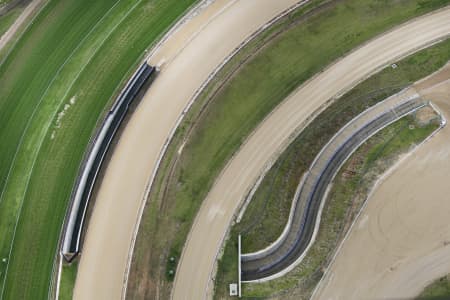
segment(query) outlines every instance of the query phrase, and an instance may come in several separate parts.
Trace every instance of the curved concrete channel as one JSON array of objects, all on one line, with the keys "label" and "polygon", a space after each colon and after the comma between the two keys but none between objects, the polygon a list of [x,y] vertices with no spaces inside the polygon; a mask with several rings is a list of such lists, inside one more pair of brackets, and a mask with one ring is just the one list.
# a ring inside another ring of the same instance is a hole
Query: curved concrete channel
[{"label": "curved concrete channel", "polygon": [[266,281],[283,275],[301,262],[307,251],[314,241],[320,222],[320,217],[323,205],[329,186],[340,168],[355,150],[368,139],[382,129],[404,116],[425,105],[416,93],[409,96],[403,97],[392,96],[374,107],[367,110],[352,120],[329,141],[317,156],[308,171],[305,178],[300,184],[298,198],[293,200],[291,216],[282,236],[269,247],[261,251],[242,255],[242,281]]}]

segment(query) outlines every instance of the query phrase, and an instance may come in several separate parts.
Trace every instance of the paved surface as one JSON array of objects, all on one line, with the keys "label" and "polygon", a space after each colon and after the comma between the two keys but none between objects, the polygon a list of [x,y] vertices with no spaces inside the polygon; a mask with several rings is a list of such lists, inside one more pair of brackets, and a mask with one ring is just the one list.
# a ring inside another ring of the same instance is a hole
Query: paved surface
[{"label": "paved surface", "polygon": [[[450,273],[450,226],[449,222],[450,206],[449,198],[450,188],[448,181],[450,177],[450,129],[448,125],[409,156],[404,159],[377,187],[360,214],[332,265],[319,285],[314,299],[332,300],[345,299],[410,299],[416,296],[433,280]],[[450,117],[450,73],[448,68],[446,82],[428,90],[421,90],[422,95],[437,105],[447,119]]]},{"label": "paved surface", "polygon": [[82,252],[74,292],[74,299],[120,299],[132,241],[142,205],[144,201],[146,187],[156,166],[158,158],[168,136],[191,98],[212,71],[247,37],[268,21],[298,1],[296,0],[246,0],[232,1],[218,0],[205,8],[177,30],[150,59],[150,65],[161,65],[161,71],[128,123],[108,164],[98,194]]},{"label": "paved surface", "polygon": [[408,23],[376,39],[356,50],[321,73],[302,86],[282,103],[256,130],[229,163],[219,177],[203,203],[188,237],[177,272],[173,295],[174,299],[201,299],[208,298],[213,285],[210,279],[215,261],[228,227],[240,204],[268,162],[276,156],[292,138],[292,134],[311,115],[330,98],[351,88],[359,81],[367,77],[373,72],[403,56],[438,39],[450,35],[450,7],[434,14],[425,16]]},{"label": "paved surface", "polygon": [[29,3],[22,13],[21,13],[15,21],[10,27],[4,34],[0,36],[0,50],[2,50],[5,45],[10,41],[18,30],[24,23],[24,22],[28,20],[30,16],[40,8],[45,2],[45,0],[34,0],[30,3]]}]

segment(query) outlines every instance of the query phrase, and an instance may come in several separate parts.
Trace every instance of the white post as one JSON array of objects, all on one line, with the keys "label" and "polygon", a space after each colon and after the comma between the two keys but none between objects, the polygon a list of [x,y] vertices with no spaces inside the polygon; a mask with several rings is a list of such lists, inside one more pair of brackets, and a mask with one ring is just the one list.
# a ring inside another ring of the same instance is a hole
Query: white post
[{"label": "white post", "polygon": [[239,233],[238,240],[238,297],[241,298],[241,236]]}]

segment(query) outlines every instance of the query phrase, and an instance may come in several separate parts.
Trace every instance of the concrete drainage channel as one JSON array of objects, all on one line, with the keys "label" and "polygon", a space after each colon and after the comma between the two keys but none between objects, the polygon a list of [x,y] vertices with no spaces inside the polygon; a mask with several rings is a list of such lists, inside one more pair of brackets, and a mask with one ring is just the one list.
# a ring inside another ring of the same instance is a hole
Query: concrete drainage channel
[{"label": "concrete drainage channel", "polygon": [[242,254],[241,258],[242,278],[243,282],[262,282],[277,278],[288,272],[301,262],[315,239],[325,198],[331,182],[343,164],[358,147],[377,132],[406,115],[426,105],[416,93],[402,98],[395,95],[367,110],[352,120],[337,133],[327,144],[317,156],[307,173],[304,180],[300,184],[298,196],[293,202],[290,217],[283,233],[275,242],[268,247],[254,253]]}]

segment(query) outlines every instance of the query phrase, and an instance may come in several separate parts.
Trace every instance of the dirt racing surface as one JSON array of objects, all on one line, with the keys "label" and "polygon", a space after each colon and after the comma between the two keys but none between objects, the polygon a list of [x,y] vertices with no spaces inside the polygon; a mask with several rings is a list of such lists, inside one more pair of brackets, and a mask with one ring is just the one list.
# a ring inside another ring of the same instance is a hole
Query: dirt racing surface
[{"label": "dirt racing surface", "polygon": [[[348,299],[409,299],[415,297],[430,283],[436,279],[450,273],[450,203],[449,199],[450,189],[448,182],[450,175],[450,129],[448,125],[394,167],[374,190],[352,228],[333,262],[320,283],[313,299],[329,300]],[[415,86],[425,99],[431,100],[448,120],[450,116],[450,68]]]},{"label": "dirt racing surface", "polygon": [[161,71],[124,129],[105,172],[96,200],[81,255],[74,291],[74,299],[121,299],[123,291],[125,275],[132,250],[130,249],[145,197],[148,184],[155,168],[160,154],[178,119],[196,91],[208,77],[211,72],[243,41],[255,31],[276,16],[297,2],[297,0],[242,0],[236,1],[217,0],[199,10],[191,14],[191,18],[173,33],[161,46],[149,60],[149,64],[161,66]]}]

